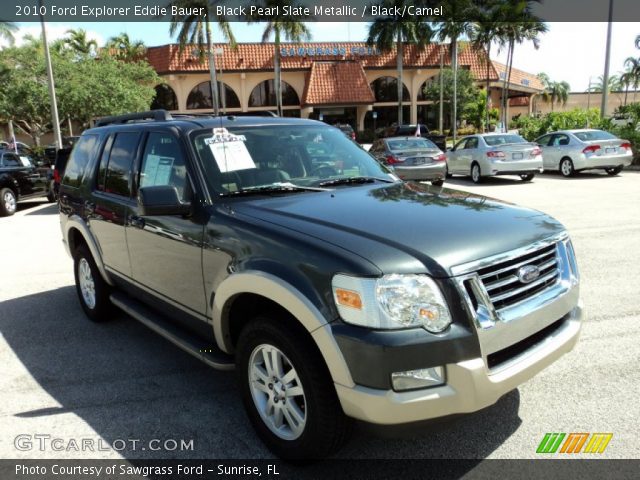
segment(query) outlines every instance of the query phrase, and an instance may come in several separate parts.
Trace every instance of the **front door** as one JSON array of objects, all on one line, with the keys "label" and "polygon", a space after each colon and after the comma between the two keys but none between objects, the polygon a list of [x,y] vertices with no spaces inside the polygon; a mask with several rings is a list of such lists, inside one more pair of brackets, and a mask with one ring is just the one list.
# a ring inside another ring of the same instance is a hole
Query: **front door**
[{"label": "front door", "polygon": [[[136,206],[131,212],[126,230],[134,280],[157,294],[170,299],[188,309],[188,313],[206,314],[206,300],[204,289],[202,266],[202,246],[204,227],[207,219],[202,217],[203,213],[196,210],[189,216],[142,216]],[[188,163],[178,139],[170,131],[147,133],[136,184],[140,187],[168,185],[175,187],[182,201],[196,203],[193,197],[193,191],[188,172]]]}]

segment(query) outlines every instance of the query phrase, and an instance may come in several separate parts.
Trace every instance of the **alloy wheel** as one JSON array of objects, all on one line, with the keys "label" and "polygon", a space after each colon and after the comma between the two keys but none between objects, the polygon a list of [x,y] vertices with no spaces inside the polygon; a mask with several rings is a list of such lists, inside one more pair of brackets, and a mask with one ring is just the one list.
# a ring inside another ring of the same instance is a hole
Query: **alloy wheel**
[{"label": "alloy wheel", "polygon": [[88,262],[85,258],[81,258],[78,264],[78,272],[79,284],[83,299],[86,305],[90,309],[94,309],[96,304],[96,299],[95,284],[90,266]]},{"label": "alloy wheel", "polygon": [[6,211],[10,214],[14,213],[16,210],[17,204],[15,196],[10,190],[7,190],[4,194],[3,199],[4,207]]}]

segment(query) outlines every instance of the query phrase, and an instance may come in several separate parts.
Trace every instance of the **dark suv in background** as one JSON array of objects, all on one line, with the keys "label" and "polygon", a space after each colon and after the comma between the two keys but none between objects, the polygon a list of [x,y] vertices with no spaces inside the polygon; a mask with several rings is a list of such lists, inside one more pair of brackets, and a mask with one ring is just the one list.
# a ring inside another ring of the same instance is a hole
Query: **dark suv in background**
[{"label": "dark suv in background", "polygon": [[348,440],[353,418],[380,426],[400,425],[479,410],[491,404],[573,348],[580,331],[579,276],[572,245],[562,224],[542,213],[462,192],[402,181],[334,127],[313,120],[260,117],[188,117],[156,111],[103,119],[82,135],[72,152],[60,186],[61,235],[73,259],[78,299],[90,320],[109,320],[115,305],[215,369],[236,369],[244,408],[260,437],[279,456],[296,459],[328,456]]}]

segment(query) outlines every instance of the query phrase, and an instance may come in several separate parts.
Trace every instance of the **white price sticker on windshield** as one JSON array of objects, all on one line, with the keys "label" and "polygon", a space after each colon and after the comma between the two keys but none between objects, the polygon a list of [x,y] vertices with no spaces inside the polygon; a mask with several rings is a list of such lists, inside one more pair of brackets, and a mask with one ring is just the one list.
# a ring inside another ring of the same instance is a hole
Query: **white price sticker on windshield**
[{"label": "white price sticker on windshield", "polygon": [[205,139],[205,143],[209,146],[219,168],[222,173],[230,172],[240,170],[255,168],[257,167],[246,147],[245,143],[246,137],[229,133],[225,128],[218,128],[213,130],[213,137]]}]

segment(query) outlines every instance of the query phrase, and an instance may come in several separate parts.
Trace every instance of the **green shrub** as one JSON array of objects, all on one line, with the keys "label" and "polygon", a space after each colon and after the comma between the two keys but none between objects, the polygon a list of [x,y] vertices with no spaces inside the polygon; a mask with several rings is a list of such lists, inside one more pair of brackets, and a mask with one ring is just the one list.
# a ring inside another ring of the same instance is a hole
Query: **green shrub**
[{"label": "green shrub", "polygon": [[360,143],[373,143],[373,142],[376,138],[375,132],[372,130],[365,130],[361,131],[358,131],[356,135],[356,140]]}]

